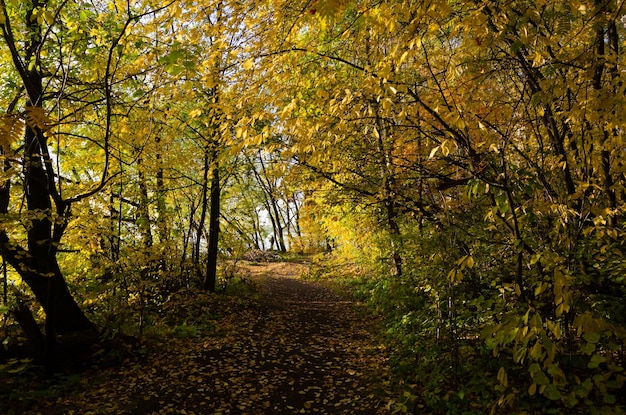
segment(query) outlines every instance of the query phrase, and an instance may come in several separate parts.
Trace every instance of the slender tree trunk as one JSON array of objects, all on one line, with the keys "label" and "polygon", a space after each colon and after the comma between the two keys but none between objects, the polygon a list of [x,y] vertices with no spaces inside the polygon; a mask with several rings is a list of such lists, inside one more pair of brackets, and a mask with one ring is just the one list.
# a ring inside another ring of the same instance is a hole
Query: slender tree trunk
[{"label": "slender tree trunk", "polygon": [[[166,204],[165,197],[166,193],[165,186],[164,171],[161,153],[157,152],[156,157],[158,168],[157,166],[156,180],[157,202],[156,206],[157,208],[157,226],[159,242],[163,243],[169,240],[169,230],[166,211]],[[156,139],[157,147],[160,147],[160,137],[157,135]]]},{"label": "slender tree trunk", "polygon": [[294,219],[295,223],[294,223],[296,231],[297,236],[301,238],[302,234],[300,226],[300,208],[298,204],[298,200],[296,194],[293,195],[294,207]]},{"label": "slender tree trunk", "polygon": [[265,250],[265,244],[262,232],[262,229],[259,216],[259,213],[255,207],[254,212],[251,218],[252,220],[253,227],[255,234],[255,241],[257,249]]},{"label": "slender tree trunk", "polygon": [[280,250],[280,246],[278,240],[280,234],[282,234],[282,229],[279,222],[280,218],[275,217],[275,214],[272,207],[269,197],[265,194],[265,208],[268,213],[268,217],[272,226],[273,234],[271,242],[271,248],[272,250],[275,242],[277,246]]},{"label": "slender tree trunk", "polygon": [[[204,284],[204,289],[214,293],[216,285],[217,265],[218,252],[219,234],[220,202],[220,183],[219,166],[216,160],[213,167],[211,184],[210,199],[209,237],[208,238],[208,254],[205,279]],[[214,160],[217,154],[214,153]]]},{"label": "slender tree trunk", "polygon": [[401,234],[397,220],[398,214],[394,197],[392,163],[392,157],[385,145],[385,141],[387,138],[388,131],[382,119],[376,118],[377,130],[377,134],[375,134],[377,139],[378,150],[381,156],[380,169],[382,181],[382,188],[383,202],[385,209],[387,230],[389,234],[389,239],[393,274],[398,277],[402,277],[402,258],[400,254]]},{"label": "slender tree trunk", "polygon": [[281,221],[282,217],[280,213],[279,208],[277,202],[274,198],[270,197],[271,206],[274,212],[274,215],[276,219],[276,234],[278,247],[281,252],[286,252],[286,247],[284,235],[284,228]]},{"label": "slender tree trunk", "polygon": [[210,168],[209,151],[207,147],[204,154],[204,160],[201,199],[201,212],[199,221],[197,225],[196,240],[194,260],[194,266],[196,267],[197,277],[201,278],[200,261],[200,245],[204,228],[209,200],[208,189],[209,186],[208,181],[208,177]]},{"label": "slender tree trunk", "polygon": [[116,202],[113,193],[111,193],[109,199],[110,224],[110,228],[109,230],[110,234],[109,239],[110,253],[109,257],[113,262],[117,262],[119,258],[120,246],[121,217],[121,205],[119,210],[115,204]]},{"label": "slender tree trunk", "polygon": [[259,155],[259,160],[263,175],[257,174],[257,178],[265,191],[268,204],[268,212],[270,208],[273,213],[275,221],[275,239],[278,247],[281,252],[286,252],[286,247],[283,233],[284,229],[283,225],[284,221],[280,212],[277,199],[275,196],[276,192],[276,186],[270,182],[265,164],[261,155]]},{"label": "slender tree trunk", "polygon": [[142,240],[142,245],[146,248],[152,247],[154,241],[151,226],[151,221],[149,211],[149,204],[148,187],[145,175],[143,169],[142,160],[138,159],[137,163],[138,173],[138,182],[140,194],[140,198],[138,210],[137,224]]},{"label": "slender tree trunk", "polygon": [[[619,40],[616,23],[613,21],[608,23],[608,28],[598,27],[596,34],[596,50],[598,61],[594,73],[593,86],[596,91],[601,91],[603,88],[603,75],[607,68],[612,82],[618,75],[618,69],[615,63],[607,64],[606,51],[605,43],[608,45],[609,53],[615,55],[611,58],[614,62],[618,62],[619,46]],[[601,167],[603,179],[602,183],[609,207],[614,211],[617,207],[617,195],[614,188],[614,180],[611,169],[611,151],[604,149],[601,152]],[[605,126],[603,130],[604,137],[603,144],[607,142],[615,135],[619,134],[614,127],[610,128]],[[614,215],[609,215],[608,220],[610,226],[616,226],[616,219]],[[611,92],[613,95],[617,94],[617,87],[614,85]],[[600,7],[600,2],[596,0],[596,5]],[[614,116],[614,109],[612,112]]]},{"label": "slender tree trunk", "polygon": [[286,252],[286,247],[283,232],[284,229],[283,224],[284,221],[275,197],[276,191],[276,187],[272,184],[267,176],[266,167],[260,152],[258,155],[258,161],[260,166],[261,172],[258,171],[255,164],[252,160],[248,159],[248,163],[249,163],[255,178],[263,191],[264,195],[264,200],[266,209],[271,222],[274,234],[274,241],[276,242],[278,249],[282,252]]}]

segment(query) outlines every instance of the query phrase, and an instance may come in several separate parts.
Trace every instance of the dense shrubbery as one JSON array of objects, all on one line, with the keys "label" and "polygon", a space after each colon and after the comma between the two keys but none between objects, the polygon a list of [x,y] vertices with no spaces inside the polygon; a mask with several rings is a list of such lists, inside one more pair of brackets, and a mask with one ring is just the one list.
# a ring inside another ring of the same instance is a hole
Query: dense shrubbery
[{"label": "dense shrubbery", "polygon": [[[542,258],[543,271],[524,271],[524,295],[517,286],[514,273],[516,253],[513,244],[495,254],[489,251],[498,237],[497,232],[485,233],[484,226],[477,222],[461,232],[443,233],[440,229],[416,228],[414,237],[405,241],[404,274],[400,277],[389,276],[379,260],[366,261],[360,256],[360,263],[347,266],[340,256],[326,256],[315,262],[312,274],[327,278],[338,278],[383,318],[385,334],[393,352],[392,364],[395,368],[398,412],[422,413],[564,413],[618,414],[624,411],[624,323],[620,300],[625,296],[617,284],[620,273],[612,273],[616,268],[599,265],[588,245],[583,254],[594,259],[595,269],[604,275],[601,280],[613,289],[601,292],[595,279],[592,284],[585,273],[562,275],[563,268]],[[617,257],[613,256],[613,265],[619,268]],[[465,220],[471,223],[472,215],[465,215]],[[558,308],[564,301],[568,309]],[[366,238],[359,241],[366,248]],[[618,255],[608,250],[606,255]]]}]

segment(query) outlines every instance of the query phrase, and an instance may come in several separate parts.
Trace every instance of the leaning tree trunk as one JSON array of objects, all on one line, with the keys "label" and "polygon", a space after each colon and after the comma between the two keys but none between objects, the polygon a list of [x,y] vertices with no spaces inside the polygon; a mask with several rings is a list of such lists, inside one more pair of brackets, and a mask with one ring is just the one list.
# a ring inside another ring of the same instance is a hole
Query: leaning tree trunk
[{"label": "leaning tree trunk", "polygon": [[[37,18],[33,18],[34,11],[46,5],[44,1],[26,2],[25,20],[28,40],[22,57],[18,49],[19,44],[15,41],[8,17],[3,6],[4,19],[2,35],[10,51],[15,68],[19,74],[26,93],[26,122],[23,144],[22,182],[27,211],[26,218],[30,224],[27,234],[26,247],[11,239],[7,229],[0,229],[0,243],[2,256],[19,274],[32,291],[46,313],[46,344],[44,353],[47,363],[51,365],[55,357],[56,335],[75,331],[92,330],[94,326],[81,310],[70,293],[57,261],[57,247],[65,230],[70,212],[70,203],[63,200],[56,188],[55,174],[49,152],[45,131],[46,119],[43,107],[44,100],[42,75],[39,71],[38,54],[42,45],[42,28]],[[7,181],[0,191],[0,213],[7,214],[10,206],[10,182]]]},{"label": "leaning tree trunk", "polygon": [[[53,208],[57,217],[53,224],[52,217],[53,207],[49,184],[49,177],[44,169],[41,154],[46,154],[42,147],[45,143],[42,133],[29,125],[26,129],[24,144],[24,192],[27,203],[28,213],[32,216],[31,225],[27,233],[27,245],[25,249],[10,239],[5,229],[0,232],[1,251],[4,258],[20,275],[24,282],[28,285],[46,313],[46,335],[45,350],[40,351],[50,368],[54,365],[56,350],[56,335],[78,331],[93,330],[94,326],[81,310],[70,293],[57,261],[57,246],[65,227],[65,220],[69,212],[69,204],[58,201]],[[0,195],[0,213],[7,214],[10,197],[9,186],[5,186]],[[33,333],[32,327],[24,327],[26,333]],[[39,343],[39,339],[33,338],[34,343]]]}]

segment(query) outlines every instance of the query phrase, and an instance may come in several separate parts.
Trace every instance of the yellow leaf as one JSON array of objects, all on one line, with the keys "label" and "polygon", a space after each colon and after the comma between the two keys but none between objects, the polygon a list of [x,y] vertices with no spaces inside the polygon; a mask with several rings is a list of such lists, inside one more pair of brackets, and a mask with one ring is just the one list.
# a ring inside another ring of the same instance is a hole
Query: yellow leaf
[{"label": "yellow leaf", "polygon": [[24,131],[24,121],[19,117],[12,115],[5,115],[0,117],[0,147],[1,145],[6,153],[12,144],[20,139]]},{"label": "yellow leaf", "polygon": [[52,25],[54,22],[54,15],[51,11],[47,10],[43,13],[43,17],[47,24]]},{"label": "yellow leaf", "polygon": [[538,51],[536,51],[534,56],[533,59],[533,67],[536,67],[542,65],[545,61],[545,60],[542,54]]},{"label": "yellow leaf", "polygon": [[404,61],[405,62],[409,52],[407,51],[405,51],[401,56],[399,62],[401,65]]},{"label": "yellow leaf", "polygon": [[466,262],[466,266],[469,268],[473,268],[474,264],[474,260],[472,256],[467,256]]},{"label": "yellow leaf", "polygon": [[243,65],[242,65],[245,70],[249,70],[252,68],[254,64],[254,60],[251,58],[250,58],[243,62]]},{"label": "yellow leaf", "polygon": [[498,372],[497,376],[497,380],[504,386],[506,387],[508,384],[508,376],[504,367],[501,367]]},{"label": "yellow leaf", "polygon": [[433,148],[430,153],[429,155],[429,159],[432,159],[436,153],[440,148],[440,146],[436,146],[438,147]]},{"label": "yellow leaf", "polygon": [[442,154],[446,157],[449,155],[450,151],[449,146],[448,148],[449,143],[447,140],[443,142],[442,142],[441,146]]},{"label": "yellow leaf", "polygon": [[387,111],[391,109],[392,105],[393,104],[391,100],[387,98],[385,98],[382,102],[382,106],[383,110]]},{"label": "yellow leaf", "polygon": [[202,114],[202,110],[198,108],[195,109],[189,112],[189,117],[193,119],[194,118],[196,118]]}]

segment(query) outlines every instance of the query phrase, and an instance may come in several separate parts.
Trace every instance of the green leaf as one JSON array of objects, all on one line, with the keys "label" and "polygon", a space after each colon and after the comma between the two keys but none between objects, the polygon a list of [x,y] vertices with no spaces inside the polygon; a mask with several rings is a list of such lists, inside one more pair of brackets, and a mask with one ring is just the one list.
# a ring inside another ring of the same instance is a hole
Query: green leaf
[{"label": "green leaf", "polygon": [[536,384],[539,385],[549,385],[550,381],[546,374],[541,370],[531,373],[531,377]]},{"label": "green leaf", "polygon": [[586,343],[581,349],[582,352],[588,355],[590,355],[595,351],[596,347],[596,345],[592,343]]},{"label": "green leaf", "polygon": [[548,384],[544,389],[542,393],[545,397],[551,400],[560,400],[561,398],[561,394],[560,392],[554,384]]},{"label": "green leaf", "polygon": [[186,51],[183,49],[176,49],[165,55],[158,60],[159,63],[164,64],[170,64],[177,63],[180,59],[186,55]]},{"label": "green leaf", "polygon": [[611,394],[604,394],[603,397],[603,401],[604,403],[612,405],[616,403],[616,396]]},{"label": "green leaf", "polygon": [[597,344],[601,337],[601,334],[596,332],[590,332],[583,334],[583,336],[582,336],[587,342],[595,344],[596,342]]},{"label": "green leaf", "polygon": [[184,71],[184,67],[180,65],[172,64],[165,66],[165,68],[166,72],[171,75],[174,76],[176,76],[180,74]]},{"label": "green leaf", "polygon": [[587,365],[589,369],[593,369],[596,368],[602,363],[606,361],[606,358],[600,355],[596,354],[592,356],[590,361]]}]

